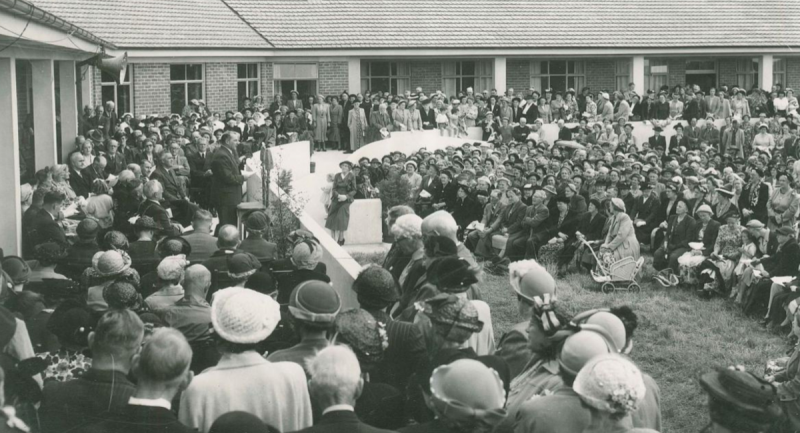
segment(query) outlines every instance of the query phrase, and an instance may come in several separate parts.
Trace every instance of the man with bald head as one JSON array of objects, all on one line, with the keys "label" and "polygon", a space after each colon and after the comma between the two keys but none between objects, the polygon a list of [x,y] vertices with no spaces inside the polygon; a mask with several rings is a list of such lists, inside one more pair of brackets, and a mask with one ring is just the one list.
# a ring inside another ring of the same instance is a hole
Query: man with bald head
[{"label": "man with bald head", "polygon": [[236,226],[228,224],[218,227],[217,245],[218,250],[213,253],[210,258],[202,264],[211,272],[212,278],[212,283],[211,288],[205,299],[210,301],[215,291],[229,286],[221,284],[231,281],[227,278],[228,264],[228,260],[235,252],[240,243],[239,232]]},{"label": "man with bald head", "polygon": [[88,166],[81,171],[81,175],[86,181],[89,186],[93,184],[94,180],[99,179],[105,180],[108,176],[105,174],[105,170],[107,163],[107,161],[105,157],[101,155],[94,157],[92,164]]},{"label": "man with bald head", "polygon": [[69,158],[69,183],[76,195],[88,198],[91,188],[91,183],[83,176],[82,172],[84,165],[84,156],[78,151],[74,151]]},{"label": "man with bald head", "polygon": [[443,236],[448,238],[455,242],[457,247],[458,257],[464,259],[472,266],[478,265],[474,257],[467,247],[462,243],[458,241],[457,236],[458,226],[452,215],[448,211],[440,210],[429,215],[423,220],[421,229],[423,240],[430,236]]},{"label": "man with bald head", "polygon": [[174,329],[166,328],[157,328],[142,347],[140,353],[133,357],[133,371],[137,379],[137,385],[134,394],[128,401],[127,406],[94,425],[84,426],[86,432],[95,433],[115,432],[124,433],[138,433],[148,431],[156,431],[166,433],[187,433],[196,431],[180,423],[171,409],[171,402],[177,393],[187,388],[194,376],[189,367],[192,360],[193,351],[186,339],[181,333]]},{"label": "man with bald head", "polygon": [[211,284],[211,272],[204,266],[199,264],[188,267],[185,271],[183,285],[184,297],[171,306],[155,311],[169,327],[174,328],[181,332],[189,342],[193,343],[210,339],[211,309],[206,297]]}]

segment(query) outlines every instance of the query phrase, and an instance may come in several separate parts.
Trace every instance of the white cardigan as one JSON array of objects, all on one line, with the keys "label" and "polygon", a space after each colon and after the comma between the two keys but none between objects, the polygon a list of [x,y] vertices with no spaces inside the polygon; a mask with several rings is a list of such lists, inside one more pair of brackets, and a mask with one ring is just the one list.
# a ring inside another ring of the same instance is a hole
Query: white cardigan
[{"label": "white cardigan", "polygon": [[312,412],[305,373],[300,365],[289,362],[271,363],[253,350],[239,354],[225,354],[216,366],[206,370],[196,377],[182,395],[179,416],[181,422],[189,427],[196,428],[201,432],[208,432],[212,424],[220,416],[231,411],[245,411],[258,417],[266,423],[283,432],[292,432],[312,426]]}]

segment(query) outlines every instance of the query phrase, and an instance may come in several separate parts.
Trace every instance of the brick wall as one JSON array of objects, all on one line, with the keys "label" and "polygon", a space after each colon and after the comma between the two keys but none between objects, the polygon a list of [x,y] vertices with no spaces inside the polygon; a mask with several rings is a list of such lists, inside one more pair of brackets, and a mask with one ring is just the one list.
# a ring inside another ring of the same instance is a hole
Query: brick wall
[{"label": "brick wall", "polygon": [[529,87],[531,87],[530,76],[530,59],[507,59],[506,70],[506,86],[509,88],[514,88],[516,94],[526,94]]},{"label": "brick wall", "polygon": [[443,85],[442,78],[442,62],[429,60],[427,61],[418,61],[410,62],[411,86],[412,91],[417,87],[421,87],[424,93],[429,94],[442,89]]},{"label": "brick wall", "polygon": [[784,89],[787,87],[791,87],[794,91],[796,97],[800,91],[800,58],[794,57],[787,57],[786,72],[786,83],[784,83]]},{"label": "brick wall", "polygon": [[722,85],[726,85],[730,87],[737,82],[736,71],[736,58],[720,58],[717,63],[718,65],[718,74],[717,87],[721,87]]},{"label": "brick wall", "polygon": [[[593,92],[601,90],[606,90],[612,92],[617,89],[615,73],[616,67],[615,59],[603,59],[587,59],[585,62],[585,68],[586,86],[590,87]],[[574,89],[578,92],[582,89]]]},{"label": "brick wall", "polygon": [[213,111],[223,112],[228,110],[237,111],[243,101],[238,101],[237,86],[237,63],[205,63],[205,101],[208,107]]},{"label": "brick wall", "polygon": [[336,95],[347,89],[349,85],[349,75],[348,62],[343,61],[339,62],[319,62],[318,67],[318,93],[325,95]]},{"label": "brick wall", "polygon": [[671,89],[678,84],[685,85],[686,75],[685,73],[686,69],[686,60],[683,58],[673,58],[668,60],[668,83]]},{"label": "brick wall", "polygon": [[133,81],[135,96],[134,95],[135,114],[143,114],[148,115],[154,113],[165,114],[170,112],[170,64],[135,64],[133,73],[134,77]]},{"label": "brick wall", "polygon": [[274,94],[274,80],[273,63],[269,62],[265,63],[261,63],[260,66],[261,81],[260,88],[261,94],[265,97],[265,101],[272,101]]},{"label": "brick wall", "polygon": [[102,101],[102,84],[101,86],[102,72],[99,68],[95,67],[91,69],[91,80],[93,88],[92,95],[92,106],[93,108],[99,105],[104,105],[104,101]]}]

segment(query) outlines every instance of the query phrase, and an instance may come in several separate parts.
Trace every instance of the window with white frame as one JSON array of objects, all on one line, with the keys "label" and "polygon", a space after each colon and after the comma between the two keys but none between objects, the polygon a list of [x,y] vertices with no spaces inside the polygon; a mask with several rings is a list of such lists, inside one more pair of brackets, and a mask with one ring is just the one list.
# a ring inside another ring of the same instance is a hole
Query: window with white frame
[{"label": "window with white frame", "polygon": [[308,96],[313,96],[317,94],[318,65],[315,63],[277,63],[273,65],[274,90],[276,94],[281,94],[285,100],[289,98],[291,91],[296,91],[300,94],[300,99],[305,101]]},{"label": "window with white frame", "polygon": [[[620,59],[615,62],[615,90],[625,91],[627,90],[631,81],[632,59]],[[576,88],[577,92],[581,90]]]},{"label": "window with white frame", "polygon": [[773,85],[782,84],[784,91],[786,87],[786,58],[773,58]]},{"label": "window with white frame", "polygon": [[547,88],[551,88],[554,92],[558,91],[565,92],[569,89],[573,89],[578,93],[585,85],[585,65],[584,61],[578,60],[535,60],[531,62],[531,75],[530,80],[532,89],[539,90],[543,96]]},{"label": "window with white frame", "polygon": [[410,74],[408,64],[403,62],[375,61],[362,61],[361,66],[361,88],[362,92],[368,90],[373,93],[377,91],[388,92],[394,95],[402,95],[406,90],[410,90]]},{"label": "window with white frame", "polygon": [[652,90],[657,93],[662,86],[668,85],[668,65],[666,60],[660,59],[649,59],[645,58],[644,62],[645,66],[645,78],[647,90]]},{"label": "window with white frame", "polygon": [[101,93],[103,103],[110,101],[114,102],[116,107],[117,113],[122,114],[128,112],[132,113],[133,109],[132,75],[133,71],[133,65],[128,64],[124,82],[117,83],[116,77],[109,73],[101,71]]},{"label": "window with white frame", "polygon": [[[457,95],[459,91],[464,91],[471,86],[476,94],[492,88],[493,84],[493,72],[494,64],[493,60],[478,60],[476,61],[445,61],[442,63],[443,87],[442,89],[445,94],[449,96]],[[431,89],[432,92],[439,89]]]},{"label": "window with white frame", "polygon": [[736,84],[739,88],[746,89],[750,89],[754,85],[759,83],[759,58],[745,58],[736,60]]},{"label": "window with white frame", "polygon": [[237,64],[237,96],[239,104],[241,104],[245,98],[253,98],[259,94],[260,88],[260,80],[259,63],[244,63],[242,64]]},{"label": "window with white frame", "polygon": [[170,87],[171,113],[180,113],[186,105],[187,106],[192,99],[204,99],[204,64],[175,64],[170,66]]}]

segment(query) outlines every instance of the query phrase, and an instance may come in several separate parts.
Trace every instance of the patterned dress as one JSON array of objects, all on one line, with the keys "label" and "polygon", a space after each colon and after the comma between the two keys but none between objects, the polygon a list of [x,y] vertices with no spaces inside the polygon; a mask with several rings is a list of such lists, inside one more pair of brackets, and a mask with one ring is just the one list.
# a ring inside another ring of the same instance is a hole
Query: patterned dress
[{"label": "patterned dress", "polygon": [[88,351],[84,352],[79,352],[63,348],[56,352],[46,352],[35,355],[48,363],[47,368],[42,373],[45,383],[52,381],[64,382],[78,378],[91,368],[92,360],[88,355]]}]

